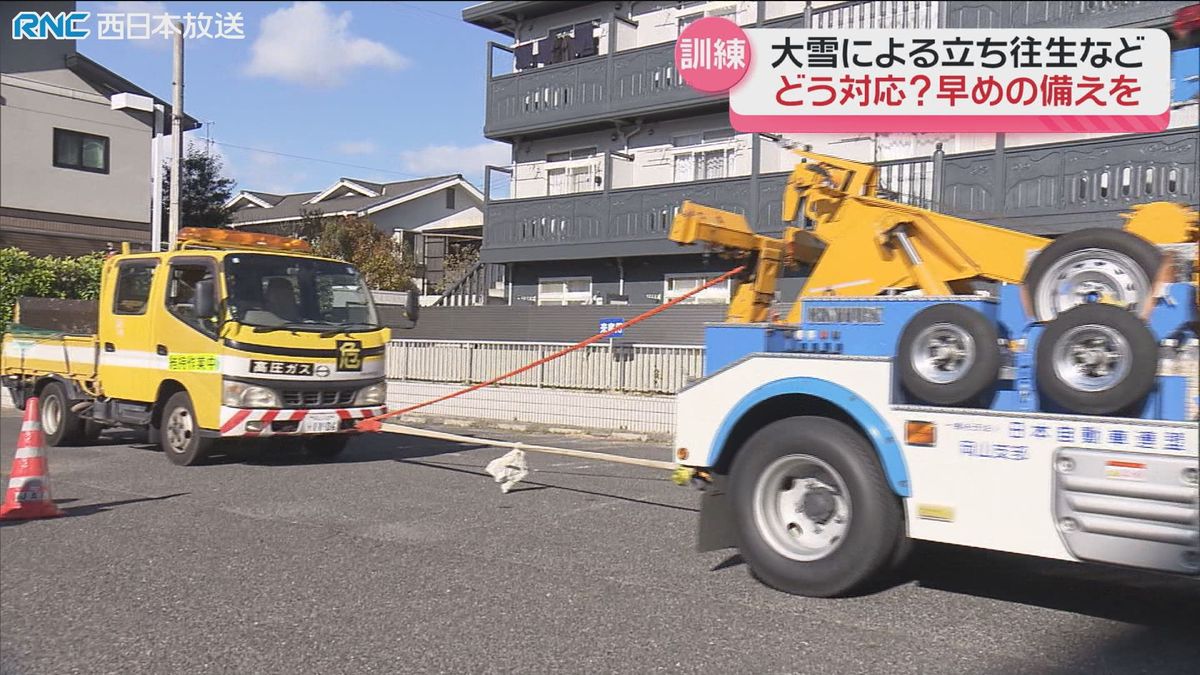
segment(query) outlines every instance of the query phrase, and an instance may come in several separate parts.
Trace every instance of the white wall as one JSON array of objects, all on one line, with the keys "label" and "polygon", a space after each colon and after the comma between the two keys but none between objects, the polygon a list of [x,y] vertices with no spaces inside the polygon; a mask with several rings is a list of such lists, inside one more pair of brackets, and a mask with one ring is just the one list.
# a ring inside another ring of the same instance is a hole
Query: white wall
[{"label": "white wall", "polygon": [[451,216],[461,217],[468,226],[475,218],[474,214],[479,214],[480,203],[464,187],[455,187],[455,207],[451,209],[446,208],[445,188],[397,206],[370,214],[369,217],[378,229],[390,234],[397,229],[410,230],[429,223],[445,219]]},{"label": "white wall", "polygon": [[[700,14],[711,15],[724,13],[731,10],[735,13],[730,18],[740,25],[751,25],[756,21],[757,3],[752,1],[715,0],[679,8],[677,2],[647,2],[635,4],[631,18],[638,23],[637,30],[637,46],[641,47],[675,41],[679,34],[679,18]],[[802,3],[799,11],[804,11]]]}]

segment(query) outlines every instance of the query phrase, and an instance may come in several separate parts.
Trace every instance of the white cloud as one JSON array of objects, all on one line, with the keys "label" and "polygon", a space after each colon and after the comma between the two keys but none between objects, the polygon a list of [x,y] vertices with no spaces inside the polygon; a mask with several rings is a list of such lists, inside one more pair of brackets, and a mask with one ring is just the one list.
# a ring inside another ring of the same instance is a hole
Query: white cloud
[{"label": "white cloud", "polygon": [[475,145],[464,146],[448,145],[433,145],[414,150],[401,151],[400,156],[403,170],[409,173],[424,175],[459,173],[469,176],[482,175],[484,165],[507,165],[511,163],[511,150],[508,144],[492,142],[485,142]]},{"label": "white cloud", "polygon": [[251,60],[245,71],[252,76],[268,77],[310,86],[332,87],[344,83],[350,70],[360,67],[399,69],[409,65],[409,60],[381,43],[351,34],[349,30],[351,14],[348,10],[335,15],[321,2],[298,2],[271,13],[263,19],[259,35],[251,47]]},{"label": "white cloud", "polygon": [[374,142],[367,140],[361,140],[359,141],[346,141],[337,144],[335,148],[339,154],[354,156],[374,154],[377,150],[377,146]]}]

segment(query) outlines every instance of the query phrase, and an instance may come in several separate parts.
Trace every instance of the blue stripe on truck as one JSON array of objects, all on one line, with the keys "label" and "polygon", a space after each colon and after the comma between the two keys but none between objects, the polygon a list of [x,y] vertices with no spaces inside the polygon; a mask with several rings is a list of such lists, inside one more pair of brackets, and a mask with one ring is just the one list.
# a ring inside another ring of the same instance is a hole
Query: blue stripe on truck
[{"label": "blue stripe on truck", "polygon": [[887,424],[872,406],[848,389],[825,380],[807,377],[793,377],[772,382],[754,389],[737,403],[723,421],[710,448],[707,465],[712,466],[716,464],[737,421],[758,404],[777,396],[800,394],[822,399],[840,408],[858,423],[866,432],[879,457],[886,477],[893,491],[902,498],[912,496],[906,466],[900,447]]}]

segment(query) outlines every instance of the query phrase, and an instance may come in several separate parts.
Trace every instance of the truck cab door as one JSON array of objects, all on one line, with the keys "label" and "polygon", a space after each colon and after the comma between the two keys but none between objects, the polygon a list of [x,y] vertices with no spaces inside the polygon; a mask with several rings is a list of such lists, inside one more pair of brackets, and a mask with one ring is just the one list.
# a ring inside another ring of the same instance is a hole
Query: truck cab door
[{"label": "truck cab door", "polygon": [[117,262],[111,276],[111,292],[102,295],[102,303],[111,298],[111,306],[99,308],[99,375],[104,395],[111,398],[147,402],[152,401],[157,389],[158,371],[166,361],[155,354],[152,338],[154,320],[158,312],[151,299],[160,260],[153,258],[135,258]]},{"label": "truck cab door", "polygon": [[165,377],[182,384],[189,394],[199,427],[209,429],[219,428],[222,381],[220,363],[219,322],[216,317],[204,317],[196,315],[198,282],[206,280],[213,282],[206,285],[218,298],[212,298],[212,306],[219,308],[220,286],[216,261],[212,257],[197,256],[171,258],[165,271],[164,309],[155,325],[154,340],[156,353],[166,357],[166,370]]}]

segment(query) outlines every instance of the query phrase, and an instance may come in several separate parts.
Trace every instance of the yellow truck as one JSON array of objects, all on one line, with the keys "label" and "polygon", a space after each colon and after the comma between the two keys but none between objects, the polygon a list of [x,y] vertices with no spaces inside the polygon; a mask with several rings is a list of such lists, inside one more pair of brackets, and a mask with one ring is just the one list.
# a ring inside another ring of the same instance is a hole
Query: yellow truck
[{"label": "yellow truck", "polygon": [[[111,426],[144,428],[173,464],[196,465],[227,439],[294,437],[295,445],[314,457],[331,457],[341,452],[359,420],[386,412],[385,351],[391,330],[381,325],[370,291],[353,265],[313,255],[303,240],[231,230],[186,227],[171,252],[114,254],[104,262],[99,299],[90,313],[95,328],[46,330],[48,316],[18,316],[3,337],[0,375],[19,409],[33,396],[39,397],[43,430],[50,445],[72,445]],[[411,322],[417,317],[416,294],[410,292],[405,312]]]}]

